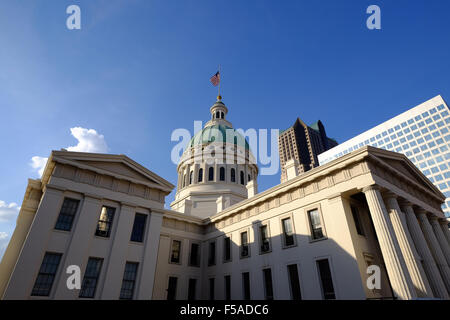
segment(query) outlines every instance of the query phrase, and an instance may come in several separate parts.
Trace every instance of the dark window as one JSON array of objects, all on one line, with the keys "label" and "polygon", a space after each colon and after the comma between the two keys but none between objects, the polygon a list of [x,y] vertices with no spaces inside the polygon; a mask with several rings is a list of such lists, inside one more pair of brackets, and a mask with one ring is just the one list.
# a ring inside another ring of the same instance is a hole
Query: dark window
[{"label": "dark window", "polygon": [[214,179],[214,168],[212,167],[211,166],[208,170],[208,181],[213,181]]},{"label": "dark window", "polygon": [[198,174],[198,182],[202,182],[203,180],[203,170],[204,169],[200,168]]},{"label": "dark window", "polygon": [[241,235],[241,257],[248,257],[249,255],[248,235],[248,233],[246,232],[242,232]]},{"label": "dark window", "polygon": [[58,269],[62,254],[54,253],[49,253],[47,252],[44,257],[37,277],[31,294],[33,296],[49,296],[54,280],[56,274]]},{"label": "dark window", "polygon": [[214,278],[210,278],[209,281],[209,298],[210,300],[214,300],[215,296],[215,280]]},{"label": "dark window", "polygon": [[102,207],[102,212],[101,210],[100,218],[98,222],[96,231],[95,235],[102,237],[109,237],[113,221],[115,210],[114,208],[108,207]]},{"label": "dark window", "polygon": [[199,253],[200,253],[199,248],[199,244],[195,243],[191,243],[190,261],[190,265],[193,266],[199,266],[200,262],[198,261],[200,260]]},{"label": "dark window", "polygon": [[224,262],[230,261],[231,259],[231,241],[230,237],[225,237],[224,240]]},{"label": "dark window", "polygon": [[249,272],[244,272],[243,274],[242,272],[243,290],[243,299],[246,300],[250,300],[250,281]]},{"label": "dark window", "polygon": [[79,202],[79,200],[69,199],[71,198],[65,198],[56,223],[55,228],[56,230],[70,231],[78,208]]},{"label": "dark window", "polygon": [[216,247],[216,243],[214,242],[210,242],[209,245],[209,246],[208,265],[210,266],[215,265],[215,261],[216,255],[215,251]]},{"label": "dark window", "polygon": [[312,233],[312,237],[315,241],[315,239],[320,239],[324,237],[322,225],[319,211],[317,209],[313,209],[315,210],[308,211],[308,214]]},{"label": "dark window", "polygon": [[359,235],[363,235],[364,237],[364,233],[361,222],[358,209],[357,208],[352,206],[351,209],[353,217],[357,232]]},{"label": "dark window", "polygon": [[291,220],[290,218],[287,218],[282,220],[283,235],[284,241],[284,246],[289,246],[294,245],[294,237]]},{"label": "dark window", "polygon": [[297,264],[287,265],[290,285],[291,293],[292,300],[301,300],[301,292],[299,278]]},{"label": "dark window", "polygon": [[196,300],[196,287],[197,281],[198,280],[190,278],[192,279],[189,279],[188,292],[188,300]]},{"label": "dark window", "polygon": [[224,275],[225,289],[225,300],[231,300],[231,277],[230,275],[226,275],[225,277]]},{"label": "dark window", "polygon": [[167,300],[175,300],[176,296],[177,286],[177,277],[169,277],[169,280],[167,292]]},{"label": "dark window", "polygon": [[136,242],[143,242],[143,239],[145,232],[146,223],[147,215],[138,213],[136,213],[135,216],[132,232],[130,240]]},{"label": "dark window", "polygon": [[180,262],[181,242],[177,240],[173,240],[172,242],[171,255],[171,262],[174,263],[180,263]]},{"label": "dark window", "polygon": [[245,185],[244,172],[242,171],[240,171],[240,183],[243,185]]},{"label": "dark window", "polygon": [[252,179],[251,180],[251,176],[252,175],[248,174],[248,181],[249,183]]},{"label": "dark window", "polygon": [[191,171],[189,177],[189,184],[192,184],[193,182],[193,171]]},{"label": "dark window", "polygon": [[321,283],[323,295],[324,299],[335,299],[335,295],[331,272],[328,259],[323,259],[317,261]]},{"label": "dark window", "polygon": [[231,182],[236,182],[235,173],[235,169],[233,168],[231,168]]},{"label": "dark window", "polygon": [[224,112],[221,112],[221,118],[224,119]]},{"label": "dark window", "polygon": [[264,281],[265,293],[265,299],[268,300],[273,300],[273,291],[272,276],[271,269],[269,268],[263,270]]},{"label": "dark window", "polygon": [[222,167],[220,169],[220,181],[225,181],[225,169],[226,168]]},{"label": "dark window", "polygon": [[138,263],[130,262],[126,262],[123,279],[122,285],[120,293],[120,299],[126,299],[131,300],[133,297],[138,267]]},{"label": "dark window", "polygon": [[84,298],[94,298],[99,276],[102,268],[103,259],[99,258],[89,258],[86,268],[80,292],[79,297]]},{"label": "dark window", "polygon": [[216,118],[219,119],[220,117],[220,113],[218,110],[216,113]]},{"label": "dark window", "polygon": [[270,242],[268,233],[268,229],[267,225],[264,225],[260,227],[261,245],[261,252],[264,253],[270,251]]}]

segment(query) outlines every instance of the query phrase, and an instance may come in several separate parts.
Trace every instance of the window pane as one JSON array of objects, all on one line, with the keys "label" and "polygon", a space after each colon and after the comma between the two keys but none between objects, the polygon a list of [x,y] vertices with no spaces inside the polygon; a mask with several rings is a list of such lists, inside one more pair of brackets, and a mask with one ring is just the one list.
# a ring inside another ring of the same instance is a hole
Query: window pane
[{"label": "window pane", "polygon": [[96,288],[102,265],[104,259],[96,258],[89,258],[86,268],[82,284],[82,287],[80,291],[79,297],[86,298],[93,298],[95,295]]},{"label": "window pane", "polygon": [[136,242],[142,242],[144,237],[147,215],[143,214],[136,213],[134,221],[132,233],[131,238],[130,240]]},{"label": "window pane", "polygon": [[46,253],[44,257],[37,277],[31,294],[33,296],[49,296],[54,280],[61,258],[62,254],[54,253]]},{"label": "window pane", "polygon": [[301,294],[299,277],[298,273],[298,269],[296,264],[286,266],[288,267],[288,272],[290,284],[291,292],[291,296],[293,300],[301,300]]},{"label": "window pane", "polygon": [[102,212],[101,210],[100,218],[97,225],[96,236],[105,237],[109,237],[111,229],[115,211],[115,208],[107,207],[102,207]]},{"label": "window pane", "polygon": [[138,263],[128,262],[127,262],[125,266],[124,274],[123,279],[122,286],[119,299],[132,299],[133,297],[138,267]]},{"label": "window pane", "polygon": [[284,236],[284,244],[285,246],[289,246],[294,244],[294,237],[290,218],[287,218],[282,220],[282,224]]},{"label": "window pane", "polygon": [[55,227],[55,229],[59,230],[70,231],[73,223],[74,218],[78,208],[79,202],[79,200],[69,199],[71,198],[65,198],[57,221]]},{"label": "window pane", "polygon": [[268,300],[273,300],[273,291],[272,276],[271,269],[264,269],[263,271],[264,279],[265,295],[265,299]]},{"label": "window pane", "polygon": [[335,295],[334,288],[332,280],[331,272],[328,259],[324,259],[322,260],[318,260],[317,263],[319,269],[319,273],[321,281],[322,288],[323,294],[324,299],[335,299]]},{"label": "window pane", "polygon": [[180,261],[180,256],[181,242],[177,240],[173,240],[172,244],[171,257],[171,262],[174,263],[179,263]]}]

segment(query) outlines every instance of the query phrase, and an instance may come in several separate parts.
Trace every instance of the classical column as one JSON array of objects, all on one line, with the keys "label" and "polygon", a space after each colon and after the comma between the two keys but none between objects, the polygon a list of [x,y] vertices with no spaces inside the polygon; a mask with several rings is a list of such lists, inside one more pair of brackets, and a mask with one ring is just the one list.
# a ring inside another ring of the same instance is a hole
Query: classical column
[{"label": "classical column", "polygon": [[406,220],[403,211],[402,213],[398,204],[396,195],[392,193],[388,193],[385,197],[386,203],[389,210],[389,214],[400,249],[403,256],[410,276],[418,297],[434,297],[424,270],[408,229],[406,224]]},{"label": "classical column", "polygon": [[407,225],[417,250],[419,254],[422,259],[424,269],[426,273],[431,286],[436,297],[444,299],[450,299],[443,279],[442,278],[438,268],[427,243],[411,204],[407,203],[403,203],[404,213],[405,211],[406,217]]},{"label": "classical column", "polygon": [[444,219],[440,221],[441,228],[450,246],[450,232],[447,220]]},{"label": "classical column", "polygon": [[376,186],[370,186],[363,189],[368,205],[373,222],[380,247],[394,294],[400,299],[412,299],[417,297],[403,257],[400,250],[399,245],[395,236],[393,228],[389,219],[388,214],[382,199],[380,192]]},{"label": "classical column", "polygon": [[433,216],[430,220],[431,225],[435,234],[436,238],[437,239],[445,258],[446,258],[447,264],[449,267],[450,265],[450,245],[449,245],[445,236],[442,231],[440,224],[437,218]]},{"label": "classical column", "polygon": [[450,269],[447,264],[447,262],[433,231],[432,227],[428,220],[428,219],[424,210],[418,211],[418,216],[423,233],[438,267],[445,284],[448,292],[450,292]]}]

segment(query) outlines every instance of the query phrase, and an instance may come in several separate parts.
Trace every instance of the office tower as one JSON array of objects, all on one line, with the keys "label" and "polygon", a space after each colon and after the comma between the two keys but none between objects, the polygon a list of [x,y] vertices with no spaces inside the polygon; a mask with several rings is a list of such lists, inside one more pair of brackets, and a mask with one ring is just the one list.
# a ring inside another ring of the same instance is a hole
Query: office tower
[{"label": "office tower", "polygon": [[450,119],[448,106],[440,95],[427,101],[398,115],[391,119],[319,155],[319,163],[322,165],[364,146],[369,145],[380,148],[405,154],[440,190],[446,197],[446,203],[441,207],[448,218],[450,214],[450,152],[449,148],[450,138]]},{"label": "office tower", "polygon": [[327,137],[324,126],[320,120],[309,126],[304,123],[299,117],[293,125],[280,133],[279,140],[279,151],[281,167],[281,182],[287,181],[286,166],[286,162],[291,159],[296,160],[295,164],[299,173],[305,172],[319,165],[318,158],[317,158],[319,154],[337,145],[336,141]]}]

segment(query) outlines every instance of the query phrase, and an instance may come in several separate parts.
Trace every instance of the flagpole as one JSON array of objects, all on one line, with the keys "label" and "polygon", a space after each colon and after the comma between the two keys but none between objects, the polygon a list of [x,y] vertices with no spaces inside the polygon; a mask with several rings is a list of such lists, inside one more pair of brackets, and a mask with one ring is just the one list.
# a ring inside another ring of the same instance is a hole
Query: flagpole
[{"label": "flagpole", "polygon": [[220,99],[219,97],[221,97],[220,94],[220,84],[221,80],[220,82],[221,78],[220,69],[220,63],[218,67],[219,75],[219,79],[218,90],[218,99]]}]

